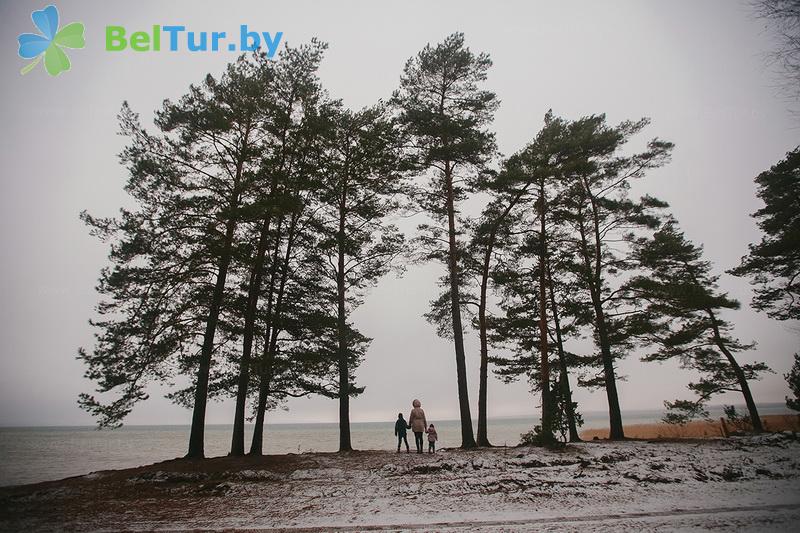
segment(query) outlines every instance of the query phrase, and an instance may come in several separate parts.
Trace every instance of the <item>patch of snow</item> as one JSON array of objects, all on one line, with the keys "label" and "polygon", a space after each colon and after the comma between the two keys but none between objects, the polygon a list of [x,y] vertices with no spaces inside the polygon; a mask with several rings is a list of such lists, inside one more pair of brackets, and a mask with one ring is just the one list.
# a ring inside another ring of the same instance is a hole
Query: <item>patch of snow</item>
[{"label": "patch of snow", "polygon": [[[295,471],[248,470],[225,472],[212,478],[206,473],[152,471],[126,480],[136,485],[137,501],[124,504],[124,514],[100,508],[88,523],[85,516],[65,525],[63,529],[213,529],[306,527],[322,529],[357,525],[404,529],[471,531],[477,523],[485,531],[531,531],[556,528],[589,531],[628,531],[720,528],[724,531],[767,530],[769,525],[791,524],[800,514],[800,442],[791,433],[695,442],[591,442],[571,444],[561,451],[536,448],[457,450],[432,455],[376,453],[349,455],[324,454],[305,456]],[[57,502],[67,498],[92,498],[75,488],[66,493],[42,492],[31,494],[26,504]],[[175,509],[156,513],[143,494],[166,494]],[[36,529],[35,524],[27,527],[0,522],[0,529]]]}]

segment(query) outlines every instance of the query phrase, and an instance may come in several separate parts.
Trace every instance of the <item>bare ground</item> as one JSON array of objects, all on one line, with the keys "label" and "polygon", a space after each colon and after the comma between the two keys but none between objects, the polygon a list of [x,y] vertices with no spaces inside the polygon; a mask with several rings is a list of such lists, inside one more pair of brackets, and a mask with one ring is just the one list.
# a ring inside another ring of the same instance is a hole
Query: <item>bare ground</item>
[{"label": "bare ground", "polygon": [[473,451],[447,450],[431,455],[363,451],[346,454],[314,454],[168,461],[134,469],[100,472],[58,481],[0,489],[0,530],[48,531],[242,529],[312,531],[412,530],[441,531],[532,531],[555,530],[608,531],[650,531],[706,529],[725,531],[790,531],[800,518],[800,442],[791,432],[757,437],[677,441],[586,442],[555,451],[536,448],[498,448]]}]

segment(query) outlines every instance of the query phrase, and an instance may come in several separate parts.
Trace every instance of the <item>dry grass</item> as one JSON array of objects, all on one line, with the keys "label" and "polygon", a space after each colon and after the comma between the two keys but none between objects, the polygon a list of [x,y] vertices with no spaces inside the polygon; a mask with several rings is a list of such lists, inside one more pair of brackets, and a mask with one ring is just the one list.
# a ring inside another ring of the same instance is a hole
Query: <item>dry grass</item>
[{"label": "dry grass", "polygon": [[[706,438],[716,438],[724,436],[721,422],[717,420],[712,422],[704,421],[693,421],[683,426],[673,425],[662,423],[626,425],[624,429],[626,437],[644,439]],[[800,431],[800,415],[767,415],[762,417],[763,425],[769,431]],[[604,439],[608,438],[608,429],[604,428],[583,430],[580,435],[583,440],[591,440],[595,438]],[[728,424],[728,432],[736,430]]]}]

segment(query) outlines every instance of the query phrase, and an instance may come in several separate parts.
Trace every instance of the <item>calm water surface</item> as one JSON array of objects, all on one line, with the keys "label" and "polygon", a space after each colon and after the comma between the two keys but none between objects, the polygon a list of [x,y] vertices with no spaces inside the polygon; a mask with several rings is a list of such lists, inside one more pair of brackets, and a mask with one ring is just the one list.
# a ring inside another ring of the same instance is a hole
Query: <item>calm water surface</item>
[{"label": "calm water surface", "polygon": [[[0,428],[0,485],[24,484],[86,474],[93,471],[134,467],[179,457],[186,453],[190,426],[126,426],[120,429],[99,431],[91,427],[46,427]],[[338,444],[338,424],[268,424],[265,431],[265,453],[274,454],[336,451]],[[394,421],[365,423],[353,423],[351,427],[353,447],[359,449],[393,450],[396,444],[393,434]],[[529,431],[538,420],[531,418],[501,418],[489,420],[489,440],[496,445],[516,445],[522,433]],[[208,425],[206,429],[205,452],[208,457],[226,455],[230,446],[232,425]],[[430,420],[436,425],[439,438],[438,448],[455,447],[460,444],[460,423],[454,420],[442,421]],[[626,424],[658,422],[663,414],[660,410],[625,411],[622,418]],[[607,427],[607,414],[603,412],[586,412],[584,428]],[[762,415],[788,413],[783,404],[765,404],[759,407]],[[248,445],[253,429],[248,426],[245,440]],[[712,409],[712,416],[721,416],[721,408]],[[413,433],[408,437],[413,448]]]}]

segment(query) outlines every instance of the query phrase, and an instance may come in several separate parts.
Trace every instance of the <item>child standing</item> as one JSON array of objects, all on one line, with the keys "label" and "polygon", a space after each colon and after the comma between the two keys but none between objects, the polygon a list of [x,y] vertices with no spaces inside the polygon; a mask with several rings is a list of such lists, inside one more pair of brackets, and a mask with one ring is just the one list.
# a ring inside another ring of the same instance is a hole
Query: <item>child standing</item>
[{"label": "child standing", "polygon": [[409,445],[407,439],[407,424],[403,417],[402,413],[398,413],[398,419],[395,426],[395,434],[398,438],[397,451],[399,454],[401,447],[401,443],[405,442],[405,446],[408,454],[410,450]]},{"label": "child standing", "polygon": [[429,449],[429,453],[435,453],[435,444],[438,439],[438,435],[433,424],[431,424],[426,431],[428,434]]}]

